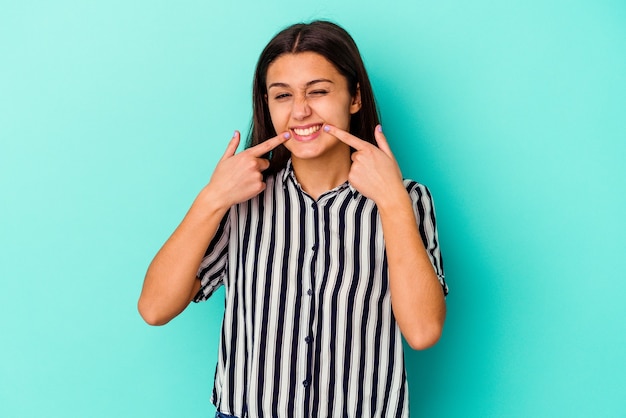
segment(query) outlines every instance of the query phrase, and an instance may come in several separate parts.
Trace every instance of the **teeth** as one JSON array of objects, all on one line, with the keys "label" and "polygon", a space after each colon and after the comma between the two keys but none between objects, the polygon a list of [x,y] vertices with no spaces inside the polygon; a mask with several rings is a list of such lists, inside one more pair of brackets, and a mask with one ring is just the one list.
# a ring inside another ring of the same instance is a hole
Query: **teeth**
[{"label": "teeth", "polygon": [[295,128],[293,129],[296,134],[300,136],[307,136],[312,134],[318,131],[321,127],[321,125],[317,125],[304,129]]}]

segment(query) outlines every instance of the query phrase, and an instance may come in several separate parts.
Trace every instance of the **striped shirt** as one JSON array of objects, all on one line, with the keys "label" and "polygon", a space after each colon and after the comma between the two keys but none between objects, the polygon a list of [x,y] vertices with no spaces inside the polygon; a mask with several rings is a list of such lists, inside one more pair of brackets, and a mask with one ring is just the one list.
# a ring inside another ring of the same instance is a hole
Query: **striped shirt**
[{"label": "striped shirt", "polygon": [[[225,286],[225,307],[212,400],[218,411],[242,417],[408,417],[408,394],[401,334],[392,313],[385,248],[380,218],[375,203],[358,192],[347,182],[314,200],[301,189],[289,163],[287,168],[266,179],[266,190],[255,198],[232,207],[222,221],[203,259],[198,274],[202,286],[194,301],[206,300],[221,284]],[[405,179],[405,186],[412,200],[422,239],[439,280],[447,294],[431,196],[426,186]]]}]

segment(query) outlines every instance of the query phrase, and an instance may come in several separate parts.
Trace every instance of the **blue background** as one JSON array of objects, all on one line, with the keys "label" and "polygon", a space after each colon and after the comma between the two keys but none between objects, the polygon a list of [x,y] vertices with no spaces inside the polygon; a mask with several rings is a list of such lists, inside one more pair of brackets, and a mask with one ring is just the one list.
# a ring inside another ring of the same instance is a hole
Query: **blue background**
[{"label": "blue background", "polygon": [[267,41],[282,27],[298,21],[327,17],[340,23],[353,34],[366,61],[383,115],[383,126],[405,175],[428,185],[434,193],[449,286],[448,318],[441,342],[429,351],[407,353],[413,415],[431,417],[626,417],[626,265],[624,254],[626,247],[626,2],[615,0],[438,1],[320,1],[316,3],[232,1],[0,1],[0,417],[208,417],[214,410],[209,403],[223,302],[218,298],[190,308],[164,328],[145,326],[135,308],[146,267],[208,179],[234,129],[247,130],[251,114],[251,79],[257,57]]}]

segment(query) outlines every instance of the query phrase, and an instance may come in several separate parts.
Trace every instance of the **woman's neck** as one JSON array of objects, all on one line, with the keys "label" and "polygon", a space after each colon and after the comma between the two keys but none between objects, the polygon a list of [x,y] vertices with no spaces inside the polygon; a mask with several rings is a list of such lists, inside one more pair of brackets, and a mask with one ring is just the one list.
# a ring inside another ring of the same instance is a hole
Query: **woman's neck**
[{"label": "woman's neck", "polygon": [[292,166],[297,180],[304,191],[316,200],[324,193],[342,184],[347,180],[351,165],[350,153],[345,156],[338,156],[334,158],[302,159],[292,158]]}]

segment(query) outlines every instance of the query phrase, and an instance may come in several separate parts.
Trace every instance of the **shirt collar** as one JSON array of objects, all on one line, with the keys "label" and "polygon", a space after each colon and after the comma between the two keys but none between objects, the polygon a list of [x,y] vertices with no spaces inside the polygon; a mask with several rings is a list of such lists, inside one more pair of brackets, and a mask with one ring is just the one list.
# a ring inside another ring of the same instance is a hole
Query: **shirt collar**
[{"label": "shirt collar", "polygon": [[[298,182],[293,169],[291,158],[288,159],[286,166],[282,173],[282,179],[283,185],[286,185],[288,178],[291,178],[295,185],[301,190],[301,186]],[[347,182],[337,187],[336,189],[344,188],[346,184],[349,189],[353,198],[357,198],[360,194],[353,186],[349,181],[345,181]]]},{"label": "shirt collar", "polygon": [[285,184],[290,176],[295,180],[295,176],[293,173],[293,169],[291,159],[290,157],[287,162],[286,166],[283,170],[282,175],[282,180],[283,184]]}]

